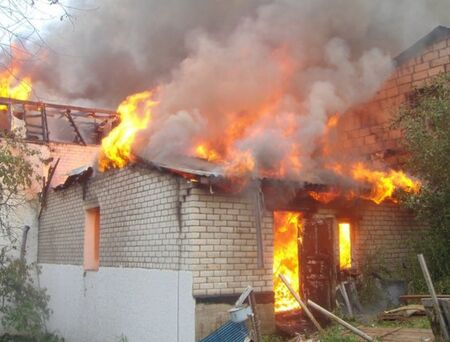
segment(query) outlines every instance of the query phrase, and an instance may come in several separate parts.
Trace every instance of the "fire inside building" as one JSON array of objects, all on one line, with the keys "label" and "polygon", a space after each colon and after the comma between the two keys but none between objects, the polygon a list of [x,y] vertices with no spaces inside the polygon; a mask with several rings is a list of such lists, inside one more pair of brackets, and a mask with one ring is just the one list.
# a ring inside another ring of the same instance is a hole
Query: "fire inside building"
[{"label": "fire inside building", "polygon": [[[135,118],[132,113],[140,102],[149,112],[156,104],[149,93],[136,94],[119,107],[120,123],[116,119],[116,112],[2,99],[3,113],[25,128],[27,139],[37,144],[57,145],[59,136],[79,168],[71,171],[64,181],[50,181],[39,220],[37,259],[42,268],[40,284],[48,289],[53,314],[49,324],[68,338],[95,341],[112,340],[124,333],[133,340],[144,340],[150,330],[155,341],[184,341],[201,340],[228,320],[228,310],[249,284],[254,289],[261,329],[267,333],[285,327],[288,320],[305,320],[297,303],[278,276],[284,275],[301,298],[310,299],[328,309],[333,309],[336,301],[336,287],[343,282],[360,276],[362,262],[371,255],[380,254],[389,267],[400,267],[409,250],[402,240],[407,236],[419,234],[427,228],[415,221],[411,213],[397,205],[395,195],[398,190],[410,192],[418,191],[420,183],[399,171],[405,156],[401,149],[401,132],[390,129],[388,123],[393,109],[406,101],[411,91],[439,73],[450,70],[450,28],[439,27],[396,58],[396,68],[381,90],[369,102],[350,110],[346,115],[328,120],[329,129],[339,133],[342,152],[361,157],[359,161],[348,165],[330,165],[336,175],[353,179],[347,183],[336,176],[336,182],[318,183],[315,177],[300,180],[286,177],[282,170],[243,174],[255,165],[247,155],[235,155],[232,162],[221,157],[220,150],[202,142],[196,146],[194,154],[156,160],[149,159],[132,150],[133,136],[151,120],[150,116]],[[90,160],[84,152],[88,147],[98,152],[97,161]],[[369,162],[391,166],[382,171],[369,168]],[[65,120],[65,132],[58,132],[56,120]],[[295,166],[295,157],[285,163]],[[62,147],[58,154],[65,155]]]}]

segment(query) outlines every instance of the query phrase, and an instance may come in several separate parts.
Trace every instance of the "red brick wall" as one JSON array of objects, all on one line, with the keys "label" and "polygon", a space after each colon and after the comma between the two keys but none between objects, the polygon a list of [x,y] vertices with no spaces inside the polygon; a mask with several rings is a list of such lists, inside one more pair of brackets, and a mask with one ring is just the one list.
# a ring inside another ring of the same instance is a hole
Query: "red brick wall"
[{"label": "red brick wall", "polygon": [[54,159],[53,165],[59,157],[60,161],[58,165],[54,176],[52,180],[52,186],[56,186],[63,183],[67,177],[68,173],[73,170],[82,166],[90,166],[95,164],[95,160],[100,148],[98,145],[94,145],[84,146],[75,144],[50,142],[49,145],[50,154]]},{"label": "red brick wall", "polygon": [[[377,155],[381,157],[386,149],[401,150],[401,133],[397,130],[390,128],[391,120],[400,105],[406,101],[408,95],[415,87],[419,87],[440,73],[450,72],[450,37],[443,39],[424,49],[422,53],[410,59],[397,67],[391,76],[370,102],[359,106],[342,117],[339,128],[343,141],[343,145],[351,154],[373,159]],[[396,163],[402,161],[395,158],[387,162]]]}]

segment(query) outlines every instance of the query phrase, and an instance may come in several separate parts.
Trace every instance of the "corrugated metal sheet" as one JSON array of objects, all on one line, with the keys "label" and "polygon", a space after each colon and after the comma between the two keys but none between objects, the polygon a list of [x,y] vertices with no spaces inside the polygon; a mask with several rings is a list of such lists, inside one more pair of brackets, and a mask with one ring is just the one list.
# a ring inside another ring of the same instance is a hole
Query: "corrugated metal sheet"
[{"label": "corrugated metal sheet", "polygon": [[199,342],[244,342],[248,334],[248,330],[245,324],[245,322],[237,323],[229,321],[223,325],[218,329],[214,332]]}]

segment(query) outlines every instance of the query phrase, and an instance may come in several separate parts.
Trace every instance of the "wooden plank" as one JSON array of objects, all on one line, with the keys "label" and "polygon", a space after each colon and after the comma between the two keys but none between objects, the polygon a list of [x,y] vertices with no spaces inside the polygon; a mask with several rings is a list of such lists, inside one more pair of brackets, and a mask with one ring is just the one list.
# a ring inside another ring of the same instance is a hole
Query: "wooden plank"
[{"label": "wooden plank", "polygon": [[345,287],[345,282],[341,282],[338,286],[342,295],[344,299],[345,304],[347,308],[350,318],[352,318],[354,317],[352,307]]},{"label": "wooden plank", "polygon": [[418,257],[419,262],[432,299],[435,312],[437,316],[441,329],[442,337],[446,340],[450,339],[446,324],[442,313],[440,307],[438,300],[430,274],[427,267],[426,262],[422,254],[419,254]]},{"label": "wooden plank", "polygon": [[361,337],[365,340],[369,341],[373,341],[372,337],[368,336],[367,334],[346,322],[337,316],[328,311],[317,304],[310,300],[307,301],[308,305],[309,305],[323,314],[346,328],[355,334]]},{"label": "wooden plank", "polygon": [[311,312],[305,304],[301,299],[297,293],[292,287],[288,280],[287,280],[283,274],[278,275],[290,292],[297,301],[301,307],[305,312],[311,321],[313,323],[320,333],[324,333],[324,330],[315,318]]},{"label": "wooden plank", "polygon": [[[411,300],[418,300],[427,298],[431,298],[431,296],[426,294],[420,294],[416,295],[403,295],[399,296],[399,299],[402,300],[406,301]],[[438,298],[450,298],[450,295],[437,295]]]}]

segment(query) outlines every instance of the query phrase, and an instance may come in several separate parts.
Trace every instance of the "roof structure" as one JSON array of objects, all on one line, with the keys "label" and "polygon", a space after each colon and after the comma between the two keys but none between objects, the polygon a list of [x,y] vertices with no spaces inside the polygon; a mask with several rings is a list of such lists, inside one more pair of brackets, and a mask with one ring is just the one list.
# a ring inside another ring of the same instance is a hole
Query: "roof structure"
[{"label": "roof structure", "polygon": [[15,99],[10,98],[0,97],[0,128],[7,130],[17,127],[23,127],[25,130],[25,138],[29,141],[46,143],[51,141],[56,142],[68,142],[82,145],[93,144],[98,144],[102,136],[110,130],[118,115],[115,111],[95,108],[91,108]]},{"label": "roof structure", "polygon": [[450,37],[450,28],[443,26],[438,26],[430,32],[415,43],[395,57],[394,60],[397,65],[398,66],[417,56],[425,49],[433,44],[442,40]]}]

